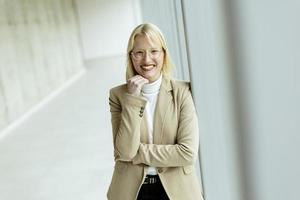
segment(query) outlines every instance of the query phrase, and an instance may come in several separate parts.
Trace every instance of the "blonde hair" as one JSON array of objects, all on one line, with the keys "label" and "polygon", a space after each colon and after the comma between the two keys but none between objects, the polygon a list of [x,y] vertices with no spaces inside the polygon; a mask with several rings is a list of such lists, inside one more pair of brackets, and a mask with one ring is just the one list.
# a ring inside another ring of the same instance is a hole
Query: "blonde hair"
[{"label": "blonde hair", "polygon": [[127,51],[127,63],[126,76],[126,80],[127,80],[136,75],[137,75],[137,73],[134,68],[130,55],[134,47],[135,41],[136,36],[141,35],[145,36],[149,39],[153,41],[156,41],[160,43],[164,52],[164,60],[162,68],[162,74],[165,76],[170,78],[172,74],[173,65],[170,56],[164,36],[160,29],[155,25],[150,23],[145,23],[137,26],[132,32],[128,42]]}]

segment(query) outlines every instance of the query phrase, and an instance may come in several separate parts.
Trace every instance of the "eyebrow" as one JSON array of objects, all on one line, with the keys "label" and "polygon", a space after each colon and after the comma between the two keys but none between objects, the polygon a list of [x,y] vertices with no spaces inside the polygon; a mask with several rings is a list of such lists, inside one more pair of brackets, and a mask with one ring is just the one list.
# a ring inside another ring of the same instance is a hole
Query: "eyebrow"
[{"label": "eyebrow", "polygon": [[151,50],[158,49],[162,49],[162,47],[152,47],[154,48],[142,49],[132,49],[136,51],[141,50],[145,51],[146,50],[150,49]]}]

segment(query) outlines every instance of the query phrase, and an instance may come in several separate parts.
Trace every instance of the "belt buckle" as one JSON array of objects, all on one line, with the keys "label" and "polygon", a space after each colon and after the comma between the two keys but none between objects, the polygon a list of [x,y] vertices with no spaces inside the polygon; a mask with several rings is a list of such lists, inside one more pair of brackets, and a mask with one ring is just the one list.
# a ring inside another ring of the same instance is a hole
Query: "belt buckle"
[{"label": "belt buckle", "polygon": [[149,179],[149,183],[152,184],[156,182],[156,178],[154,177],[150,177]]},{"label": "belt buckle", "polygon": [[148,177],[150,176],[146,177],[143,184],[153,184],[157,182],[157,177],[156,176],[154,177]]}]

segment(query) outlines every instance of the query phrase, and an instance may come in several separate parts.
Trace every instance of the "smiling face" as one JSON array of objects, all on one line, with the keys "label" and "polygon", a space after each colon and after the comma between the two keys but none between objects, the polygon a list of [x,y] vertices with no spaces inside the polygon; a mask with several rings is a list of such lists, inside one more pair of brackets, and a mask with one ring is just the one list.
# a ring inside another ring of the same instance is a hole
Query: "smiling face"
[{"label": "smiling face", "polygon": [[159,42],[152,40],[151,40],[147,37],[143,35],[138,35],[135,37],[133,49],[131,55],[131,60],[134,68],[137,73],[145,78],[149,80],[149,82],[153,82],[159,78],[161,74],[162,66],[163,68],[164,56],[164,52]]}]

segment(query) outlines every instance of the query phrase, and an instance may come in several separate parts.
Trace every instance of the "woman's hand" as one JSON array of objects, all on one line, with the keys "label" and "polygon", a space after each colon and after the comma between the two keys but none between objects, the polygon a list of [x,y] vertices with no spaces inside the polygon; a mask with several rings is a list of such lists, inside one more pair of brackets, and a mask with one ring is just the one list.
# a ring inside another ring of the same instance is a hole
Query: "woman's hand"
[{"label": "woman's hand", "polygon": [[129,79],[128,79],[127,83],[127,87],[128,93],[138,96],[140,95],[141,91],[143,85],[149,83],[149,81],[150,80],[146,79],[140,75],[137,75],[133,77]]}]

